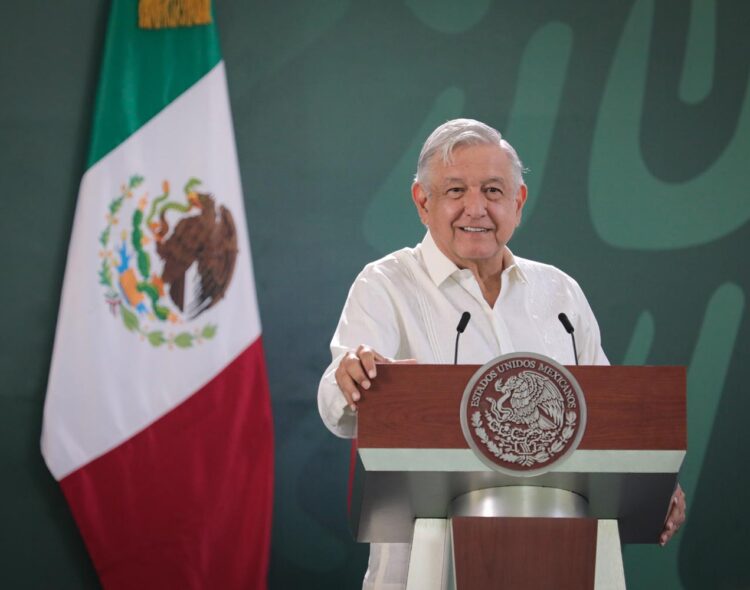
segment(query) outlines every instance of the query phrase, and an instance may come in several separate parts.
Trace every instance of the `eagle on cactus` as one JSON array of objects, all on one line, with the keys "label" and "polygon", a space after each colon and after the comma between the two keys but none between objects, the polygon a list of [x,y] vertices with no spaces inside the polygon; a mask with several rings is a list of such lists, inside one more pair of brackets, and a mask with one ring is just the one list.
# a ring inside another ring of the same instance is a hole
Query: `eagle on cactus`
[{"label": "eagle on cactus", "polygon": [[[222,205],[217,208],[213,194],[196,192],[194,188],[201,183],[193,177],[184,187],[187,203],[163,202],[154,201],[148,223],[156,243],[156,251],[164,264],[161,276],[162,282],[169,287],[169,297],[178,309],[192,319],[213,306],[223,298],[231,281],[238,252],[236,228],[231,212]],[[177,223],[171,233],[167,215],[171,209],[187,213],[198,210],[197,214],[183,216]],[[194,284],[186,285],[188,272],[191,268],[196,271]],[[186,291],[190,286],[193,290],[187,302]],[[164,200],[169,193],[165,189]],[[158,219],[154,219],[158,209]]]}]

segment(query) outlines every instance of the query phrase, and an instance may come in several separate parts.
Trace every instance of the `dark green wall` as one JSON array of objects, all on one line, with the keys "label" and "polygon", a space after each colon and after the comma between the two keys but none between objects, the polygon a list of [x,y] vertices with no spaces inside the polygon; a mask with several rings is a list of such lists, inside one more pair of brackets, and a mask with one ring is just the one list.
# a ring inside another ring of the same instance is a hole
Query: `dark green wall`
[{"label": "dark green wall", "polygon": [[[484,0],[367,2],[291,0],[279,3],[218,1],[215,7],[229,79],[272,390],[277,439],[277,485],[270,587],[275,588],[357,587],[365,566],[366,548],[350,542],[344,518],[348,444],[329,435],[320,422],[315,403],[317,381],[328,360],[327,346],[351,280],[366,262],[422,238],[407,192],[419,145],[431,128],[449,117],[470,116],[497,126],[515,144],[528,167],[531,194],[524,223],[511,244],[516,253],[560,266],[580,281],[600,321],[605,349],[614,363],[689,365],[689,456],[681,479],[689,495],[690,520],[671,547],[626,547],[627,575],[632,588],[750,588],[750,575],[743,561],[749,531],[743,505],[750,479],[742,468],[750,462],[745,441],[749,342],[745,300],[750,284],[746,255],[750,250],[750,186],[749,5],[739,0],[501,1]],[[43,401],[64,264],[79,179],[83,171],[108,3],[91,1],[30,1],[3,6],[0,174],[5,191],[0,218],[0,375],[0,507],[0,584],[14,588],[96,588],[96,579],[60,492],[42,462],[38,449]]]}]

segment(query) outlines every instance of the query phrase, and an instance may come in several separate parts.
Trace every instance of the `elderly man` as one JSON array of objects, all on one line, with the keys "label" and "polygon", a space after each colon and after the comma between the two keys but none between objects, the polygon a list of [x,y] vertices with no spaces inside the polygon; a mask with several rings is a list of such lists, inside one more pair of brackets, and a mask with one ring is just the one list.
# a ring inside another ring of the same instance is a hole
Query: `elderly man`
[{"label": "elderly man", "polygon": [[[425,140],[411,192],[419,217],[429,231],[419,246],[399,250],[366,266],[353,284],[331,344],[333,360],[321,380],[318,395],[319,410],[325,424],[336,436],[355,437],[357,404],[377,376],[377,363],[451,363],[456,325],[464,310],[473,317],[461,340],[461,363],[483,364],[497,356],[513,352],[543,353],[563,364],[575,364],[570,341],[557,316],[564,311],[576,329],[580,364],[609,364],[600,344],[599,328],[591,308],[576,281],[555,267],[515,256],[506,246],[520,222],[528,191],[522,176],[523,166],[513,147],[494,129],[478,121],[460,118],[441,125]],[[404,588],[409,556],[408,544],[373,544],[363,588]],[[665,544],[684,520],[685,499],[679,487],[671,503],[661,542]]]}]

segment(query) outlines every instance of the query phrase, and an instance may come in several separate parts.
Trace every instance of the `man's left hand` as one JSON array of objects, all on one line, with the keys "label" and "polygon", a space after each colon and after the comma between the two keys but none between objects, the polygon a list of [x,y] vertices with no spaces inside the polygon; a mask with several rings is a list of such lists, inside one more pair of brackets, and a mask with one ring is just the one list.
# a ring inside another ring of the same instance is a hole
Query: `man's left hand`
[{"label": "man's left hand", "polygon": [[664,527],[659,539],[660,546],[664,546],[679,529],[685,520],[686,514],[686,504],[685,495],[681,487],[678,483],[674,493],[670,501],[669,509],[665,521]]}]

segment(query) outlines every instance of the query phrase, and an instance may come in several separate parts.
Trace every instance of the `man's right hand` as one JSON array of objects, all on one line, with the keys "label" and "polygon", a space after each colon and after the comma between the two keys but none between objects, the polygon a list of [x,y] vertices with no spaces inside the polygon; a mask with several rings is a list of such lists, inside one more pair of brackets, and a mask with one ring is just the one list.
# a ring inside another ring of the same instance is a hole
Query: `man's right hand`
[{"label": "man's right hand", "polygon": [[417,362],[413,359],[395,361],[382,355],[365,345],[361,345],[353,352],[349,352],[344,356],[335,372],[335,378],[339,388],[346,399],[348,405],[354,411],[358,410],[356,404],[361,398],[362,390],[368,390],[371,386],[371,380],[377,377],[377,363],[394,363],[413,364]]}]

